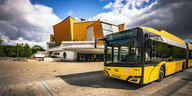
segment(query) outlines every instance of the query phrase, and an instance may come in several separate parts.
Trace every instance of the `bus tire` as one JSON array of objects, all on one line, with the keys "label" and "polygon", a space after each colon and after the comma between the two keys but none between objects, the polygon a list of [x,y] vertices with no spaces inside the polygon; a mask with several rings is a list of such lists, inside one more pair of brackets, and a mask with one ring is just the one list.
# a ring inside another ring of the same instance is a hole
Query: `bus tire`
[{"label": "bus tire", "polygon": [[159,80],[159,82],[162,81],[165,76],[165,70],[163,66],[160,67],[159,76],[158,82]]}]

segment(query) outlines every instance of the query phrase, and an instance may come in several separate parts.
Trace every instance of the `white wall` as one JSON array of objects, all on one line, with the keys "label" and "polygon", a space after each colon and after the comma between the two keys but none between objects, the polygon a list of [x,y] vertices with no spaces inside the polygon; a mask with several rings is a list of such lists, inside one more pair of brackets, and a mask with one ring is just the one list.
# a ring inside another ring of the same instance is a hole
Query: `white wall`
[{"label": "white wall", "polygon": [[45,54],[35,54],[34,58],[35,57],[45,57]]},{"label": "white wall", "polygon": [[[54,57],[62,58],[62,60],[71,61],[75,61],[77,57],[77,53],[72,51],[60,51],[56,52],[53,52],[51,56],[56,56]],[[66,52],[66,58],[63,58],[63,53]],[[54,53],[59,53],[59,55],[54,55]]]},{"label": "white wall", "polygon": [[119,32],[118,26],[116,26],[112,25],[113,33]]},{"label": "white wall", "polygon": [[75,61],[77,58],[77,53],[75,52],[69,51],[65,51],[66,53],[66,58],[62,58],[65,60],[70,61]]},{"label": "white wall", "polygon": [[104,30],[102,30],[104,38],[106,35],[112,34],[112,31]]},{"label": "white wall", "polygon": [[60,61],[62,59],[60,58],[51,58],[47,57],[49,58],[44,58],[44,61]]}]

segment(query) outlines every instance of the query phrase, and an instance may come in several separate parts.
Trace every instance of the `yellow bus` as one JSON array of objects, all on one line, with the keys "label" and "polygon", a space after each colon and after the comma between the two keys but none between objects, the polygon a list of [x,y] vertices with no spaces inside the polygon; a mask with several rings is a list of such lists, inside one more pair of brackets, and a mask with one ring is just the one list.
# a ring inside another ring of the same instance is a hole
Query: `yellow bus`
[{"label": "yellow bus", "polygon": [[141,85],[149,83],[156,80],[161,81],[164,77],[185,69],[187,65],[186,58],[186,54],[187,50],[186,43],[181,39],[163,30],[159,31],[149,27],[137,27],[135,28],[134,28],[119,32],[107,35],[104,38],[96,39],[95,43],[95,47],[97,47],[97,41],[100,40],[104,41],[104,75],[123,80],[138,84],[142,84]]},{"label": "yellow bus", "polygon": [[192,66],[192,44],[188,43],[186,43],[187,49],[187,59],[186,57],[187,61],[187,66],[186,64],[187,68],[188,68]]}]

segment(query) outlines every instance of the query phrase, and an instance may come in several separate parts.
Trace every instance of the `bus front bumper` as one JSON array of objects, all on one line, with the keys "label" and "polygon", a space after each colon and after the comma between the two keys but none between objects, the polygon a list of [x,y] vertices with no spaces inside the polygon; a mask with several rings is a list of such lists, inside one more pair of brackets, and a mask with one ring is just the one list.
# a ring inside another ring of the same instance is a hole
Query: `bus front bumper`
[{"label": "bus front bumper", "polygon": [[104,75],[118,79],[124,80],[130,82],[138,84],[140,84],[141,78],[141,76],[130,74],[128,74],[124,75],[126,74],[121,74],[117,72],[115,72],[108,70],[105,68],[105,70],[103,72]]}]

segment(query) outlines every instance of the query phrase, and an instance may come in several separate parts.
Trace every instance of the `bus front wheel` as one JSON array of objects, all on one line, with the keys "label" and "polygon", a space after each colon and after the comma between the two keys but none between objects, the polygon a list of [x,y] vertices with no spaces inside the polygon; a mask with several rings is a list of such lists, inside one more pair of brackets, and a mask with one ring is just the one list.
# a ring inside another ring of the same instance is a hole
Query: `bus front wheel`
[{"label": "bus front wheel", "polygon": [[163,79],[165,75],[164,67],[162,66],[161,65],[159,73],[159,77],[158,81],[164,80]]}]

